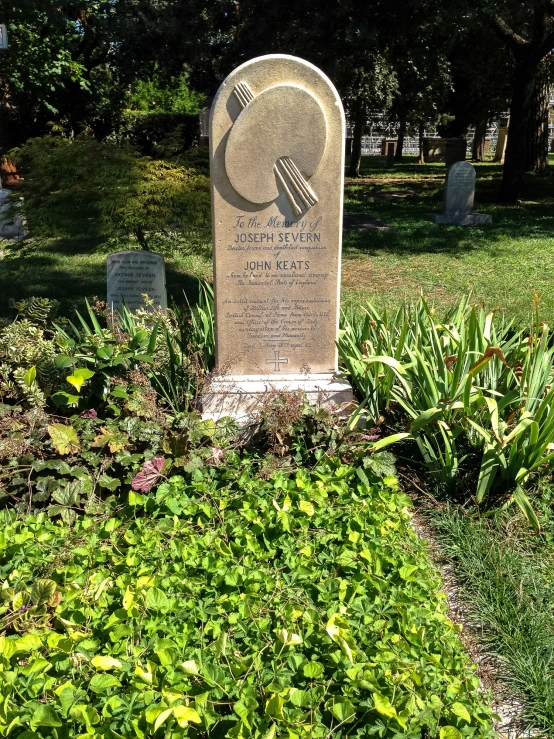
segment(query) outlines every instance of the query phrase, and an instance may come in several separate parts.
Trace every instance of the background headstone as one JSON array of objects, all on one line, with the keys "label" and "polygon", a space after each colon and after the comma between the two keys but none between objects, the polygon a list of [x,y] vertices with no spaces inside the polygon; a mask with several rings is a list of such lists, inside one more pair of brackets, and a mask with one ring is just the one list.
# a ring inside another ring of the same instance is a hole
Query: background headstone
[{"label": "background headstone", "polygon": [[500,122],[497,141],[495,154],[493,160],[495,162],[503,162],[507,143],[508,130],[509,126],[509,118],[503,118]]},{"label": "background headstone", "polygon": [[23,220],[20,216],[14,215],[13,208],[6,201],[11,191],[0,188],[0,239],[19,240],[25,236],[25,232]]},{"label": "background headstone", "polygon": [[128,310],[132,312],[140,308],[147,308],[142,295],[147,294],[157,308],[167,309],[167,300],[164,259],[162,255],[145,251],[130,250],[110,254],[107,258],[107,301],[109,310],[121,310],[124,303]]},{"label": "background headstone", "polygon": [[492,222],[492,217],[489,215],[473,213],[476,175],[475,169],[470,162],[455,162],[447,171],[444,193],[444,213],[432,216],[436,223],[460,225],[474,225]]},{"label": "background headstone", "polygon": [[344,113],[340,99],[330,80],[309,62],[286,55],[269,55],[249,61],[232,72],[219,89],[212,107],[210,140],[216,313],[217,368],[226,375],[215,381],[203,399],[204,416],[249,415],[269,388],[303,389],[310,399],[322,393],[334,403],[352,399],[350,386],[343,381],[334,382],[337,365],[336,341],[338,330],[344,159]]}]

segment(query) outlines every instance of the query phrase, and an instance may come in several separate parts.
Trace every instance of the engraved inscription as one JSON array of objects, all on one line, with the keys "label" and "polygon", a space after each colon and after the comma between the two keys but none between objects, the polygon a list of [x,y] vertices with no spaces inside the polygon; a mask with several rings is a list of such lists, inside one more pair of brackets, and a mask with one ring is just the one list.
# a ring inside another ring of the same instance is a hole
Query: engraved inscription
[{"label": "engraved inscription", "polygon": [[131,311],[147,307],[142,295],[146,294],[155,307],[167,308],[167,298],[165,286],[165,271],[163,257],[157,254],[150,254],[139,251],[126,251],[109,255],[107,261],[107,300],[110,310],[122,310],[123,305]]}]

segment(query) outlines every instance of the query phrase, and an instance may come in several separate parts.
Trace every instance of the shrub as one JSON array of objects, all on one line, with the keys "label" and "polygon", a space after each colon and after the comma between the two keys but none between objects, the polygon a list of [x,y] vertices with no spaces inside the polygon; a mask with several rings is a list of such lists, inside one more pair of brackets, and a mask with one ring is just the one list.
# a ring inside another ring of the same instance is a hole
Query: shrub
[{"label": "shrub", "polygon": [[50,136],[34,139],[11,154],[25,167],[25,178],[16,191],[24,197],[24,211],[31,234],[49,237],[77,236],[82,234],[105,236],[117,233],[134,235],[143,247],[147,247],[149,233],[166,231],[169,227],[186,232],[191,229],[206,228],[209,222],[209,184],[207,178],[193,171],[167,162],[141,157],[133,150],[102,143],[86,136],[73,140]]},{"label": "shrub", "polygon": [[171,140],[178,145],[180,151],[184,151],[198,144],[200,137],[200,130],[199,117],[197,113],[193,114],[172,112],[156,112],[126,111],[123,116],[114,140],[121,144],[127,143],[144,155],[152,156],[158,152],[157,147],[167,140]]}]

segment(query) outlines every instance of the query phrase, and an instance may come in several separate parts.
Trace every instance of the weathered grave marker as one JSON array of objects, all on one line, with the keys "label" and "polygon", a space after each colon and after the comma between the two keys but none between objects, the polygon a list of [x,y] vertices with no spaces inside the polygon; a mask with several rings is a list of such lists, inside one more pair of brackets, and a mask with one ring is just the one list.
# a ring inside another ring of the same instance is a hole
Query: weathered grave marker
[{"label": "weathered grave marker", "polygon": [[432,219],[439,224],[470,225],[477,225],[492,222],[491,215],[473,213],[476,173],[471,162],[455,162],[447,171],[444,193],[444,212],[440,214],[433,214]]},{"label": "weathered grave marker", "polygon": [[217,364],[219,374],[203,397],[203,415],[214,418],[232,414],[245,422],[272,389],[303,390],[312,402],[320,401],[328,405],[352,400],[351,388],[345,381],[336,379],[342,221],[342,202],[344,159],[344,114],[340,99],[330,80],[312,64],[289,55],[268,55],[247,62],[231,73],[221,86],[212,106],[210,135],[213,239],[215,281]]},{"label": "weathered grave marker", "polygon": [[165,279],[165,268],[163,256],[155,253],[135,250],[129,250],[110,254],[107,259],[107,303],[110,311],[116,310],[121,311],[123,304],[132,312],[140,308],[149,308],[143,298],[143,294],[147,294],[155,308],[167,309],[167,297]]},{"label": "weathered grave marker", "polygon": [[8,205],[7,201],[10,191],[2,188],[0,182],[0,239],[5,239],[17,241],[22,239],[25,235],[25,230],[23,220],[21,216],[16,214],[20,207],[15,209],[15,214],[13,208]]}]

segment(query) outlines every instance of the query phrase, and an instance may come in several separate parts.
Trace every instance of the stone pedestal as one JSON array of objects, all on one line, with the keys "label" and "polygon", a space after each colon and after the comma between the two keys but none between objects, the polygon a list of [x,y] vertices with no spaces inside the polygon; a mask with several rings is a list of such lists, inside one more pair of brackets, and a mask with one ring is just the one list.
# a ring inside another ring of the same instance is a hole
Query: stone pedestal
[{"label": "stone pedestal", "polygon": [[242,426],[257,422],[260,410],[271,394],[300,391],[304,393],[308,402],[314,406],[324,408],[340,416],[348,416],[351,412],[354,399],[351,386],[347,381],[330,373],[325,374],[293,375],[272,375],[264,378],[257,375],[242,375],[214,378],[202,394],[202,418],[216,421],[224,417],[232,417]]}]

